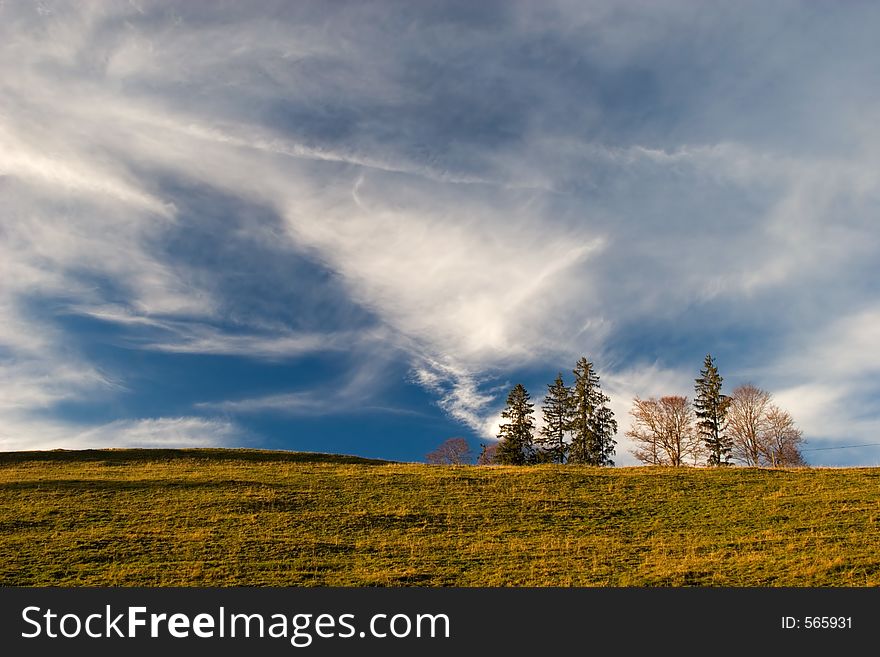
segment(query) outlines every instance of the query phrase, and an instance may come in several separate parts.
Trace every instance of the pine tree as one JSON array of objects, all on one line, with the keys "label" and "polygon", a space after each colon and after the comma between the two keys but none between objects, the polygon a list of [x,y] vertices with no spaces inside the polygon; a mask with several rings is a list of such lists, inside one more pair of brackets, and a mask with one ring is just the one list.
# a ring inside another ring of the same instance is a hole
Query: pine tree
[{"label": "pine tree", "polygon": [[601,466],[613,466],[614,462],[610,457],[614,455],[616,442],[613,437],[617,430],[617,423],[613,417],[613,413],[607,404],[610,400],[600,389],[598,376],[592,363],[582,356],[573,371],[575,378],[572,394],[572,415],[570,424],[571,440],[569,462]]},{"label": "pine tree", "polygon": [[695,414],[697,418],[697,429],[709,453],[708,466],[730,465],[731,441],[726,433],[727,419],[727,414],[730,404],[730,398],[720,392],[723,379],[719,374],[717,368],[711,355],[707,354],[704,363],[704,369],[700,370],[701,377],[695,380],[695,387],[696,395],[694,401]]},{"label": "pine tree", "polygon": [[564,383],[561,372],[559,373],[554,383],[548,385],[548,391],[545,397],[542,409],[544,425],[535,441],[541,447],[549,462],[558,463],[565,463],[569,446],[565,443],[565,436],[569,428],[572,414],[571,391]]},{"label": "pine tree", "polygon": [[517,384],[508,395],[507,405],[501,416],[509,421],[501,425],[498,436],[499,440],[495,458],[496,464],[523,465],[535,462],[535,453],[533,443],[533,436],[534,422],[532,416],[534,412],[529,393],[522,384]]}]

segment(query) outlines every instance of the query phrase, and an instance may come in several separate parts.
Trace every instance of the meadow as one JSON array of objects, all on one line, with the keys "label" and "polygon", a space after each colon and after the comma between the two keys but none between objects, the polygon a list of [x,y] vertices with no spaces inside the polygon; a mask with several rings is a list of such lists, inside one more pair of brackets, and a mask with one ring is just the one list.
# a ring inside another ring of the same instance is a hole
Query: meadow
[{"label": "meadow", "polygon": [[108,450],[79,452],[0,453],[0,586],[487,586],[880,586],[880,469],[790,469],[596,468],[573,466],[437,466],[392,463],[340,456],[236,450]]}]

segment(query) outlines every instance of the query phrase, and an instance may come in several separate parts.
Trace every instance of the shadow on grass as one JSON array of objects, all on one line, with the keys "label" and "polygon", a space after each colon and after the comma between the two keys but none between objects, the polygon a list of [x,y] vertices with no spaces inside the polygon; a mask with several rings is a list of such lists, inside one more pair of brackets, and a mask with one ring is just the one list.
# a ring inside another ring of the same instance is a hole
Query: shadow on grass
[{"label": "shadow on grass", "polygon": [[205,449],[109,449],[0,452],[0,465],[30,462],[102,462],[110,465],[137,462],[183,460],[202,460],[216,462],[230,461],[235,462],[282,462],[381,465],[390,464],[396,462],[347,455],[269,450],[241,449]]},{"label": "shadow on grass", "polygon": [[[164,491],[176,489],[209,489],[249,488],[253,487],[253,482],[244,480],[199,479],[195,480],[151,479],[123,480],[67,479],[52,479],[50,480],[31,480],[0,483],[0,490],[11,491],[34,491],[47,492],[51,491],[77,493],[109,494],[114,491],[148,490],[155,489]],[[260,484],[260,488],[277,488],[268,484]]]}]

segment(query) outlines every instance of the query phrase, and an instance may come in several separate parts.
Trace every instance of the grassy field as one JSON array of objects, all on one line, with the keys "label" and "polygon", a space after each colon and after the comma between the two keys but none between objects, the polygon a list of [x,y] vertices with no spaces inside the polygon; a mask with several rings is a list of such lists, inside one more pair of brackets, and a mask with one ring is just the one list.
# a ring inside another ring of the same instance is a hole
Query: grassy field
[{"label": "grassy field", "polygon": [[596,468],[567,466],[503,467],[448,467],[386,463],[348,457],[232,450],[117,450],[89,452],[0,453],[0,585],[134,585],[525,586],[880,586],[880,469],[819,469],[815,470]]}]

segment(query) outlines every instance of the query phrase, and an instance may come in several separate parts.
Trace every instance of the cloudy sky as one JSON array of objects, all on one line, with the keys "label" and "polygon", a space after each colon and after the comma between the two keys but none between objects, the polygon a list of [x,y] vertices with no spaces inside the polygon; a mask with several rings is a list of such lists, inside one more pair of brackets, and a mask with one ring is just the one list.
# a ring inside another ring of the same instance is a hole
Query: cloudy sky
[{"label": "cloudy sky", "polygon": [[243,446],[325,451],[416,461],[449,436],[465,436],[475,448],[493,436],[508,388],[522,381],[538,402],[559,370],[567,375],[581,354],[594,360],[621,425],[616,461],[633,464],[624,433],[633,396],[689,394],[707,351],[715,356],[727,390],[747,381],[768,389],[804,430],[810,463],[880,465],[880,446],[880,429],[880,123],[880,4],[865,2],[278,2],[6,2],[0,2],[0,450],[124,446]]}]

